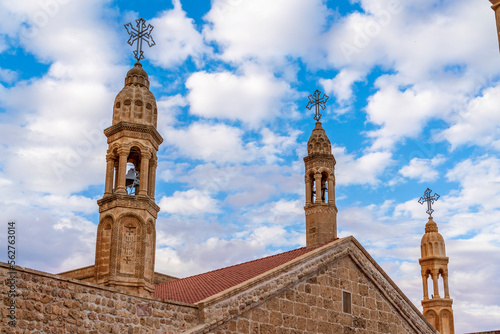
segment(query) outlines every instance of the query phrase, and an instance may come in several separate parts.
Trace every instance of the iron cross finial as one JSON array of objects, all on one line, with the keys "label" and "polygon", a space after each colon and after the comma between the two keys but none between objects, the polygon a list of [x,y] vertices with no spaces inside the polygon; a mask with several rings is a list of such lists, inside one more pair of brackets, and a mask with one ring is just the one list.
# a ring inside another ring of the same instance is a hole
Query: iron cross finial
[{"label": "iron cross finial", "polygon": [[317,107],[315,109],[315,114],[314,118],[317,122],[318,121],[320,120],[322,115],[321,114],[319,108],[320,108],[320,106],[323,111],[326,107],[326,103],[329,97],[327,95],[323,94],[323,98],[322,96],[320,99],[321,91],[317,90],[315,90],[315,92],[307,97],[310,99],[306,107],[309,111],[313,106]]},{"label": "iron cross finial", "polygon": [[127,43],[132,46],[137,42],[137,48],[134,52],[134,57],[138,62],[145,57],[142,50],[142,44],[143,40],[147,42],[149,47],[156,45],[151,35],[151,33],[154,27],[150,24],[146,25],[145,21],[142,17],[136,20],[136,28],[133,27],[131,22],[124,25],[130,37]]},{"label": "iron cross finial", "polygon": [[426,212],[429,216],[430,218],[434,211],[432,208],[432,204],[439,199],[440,196],[436,193],[435,194],[431,196],[432,189],[427,188],[424,193],[424,196],[419,199],[418,201],[421,205],[422,204],[425,202],[427,202],[427,206],[428,208]]}]

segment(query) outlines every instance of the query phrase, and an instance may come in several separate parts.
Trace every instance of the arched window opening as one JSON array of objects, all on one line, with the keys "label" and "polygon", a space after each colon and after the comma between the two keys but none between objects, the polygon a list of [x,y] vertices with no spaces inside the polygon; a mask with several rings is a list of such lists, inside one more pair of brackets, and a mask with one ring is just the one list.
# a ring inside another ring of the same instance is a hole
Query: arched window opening
[{"label": "arched window opening", "polygon": [[427,296],[429,296],[429,298],[433,298],[433,283],[432,278],[430,274],[430,271],[427,271],[426,275],[427,285]]},{"label": "arched window opening", "polygon": [[322,173],[321,186],[321,202],[323,203],[328,202],[328,195],[327,197],[328,189],[328,176],[326,173]]},{"label": "arched window opening", "polygon": [[126,188],[127,194],[131,195],[135,195],[139,193],[140,177],[140,164],[141,160],[140,149],[134,146],[130,151],[127,161],[126,176],[125,186]]},{"label": "arched window opening", "polygon": [[139,172],[136,168],[133,163],[127,163],[126,182],[126,186],[127,194],[131,195],[135,195],[138,191],[139,183],[140,183],[139,178]]},{"label": "arched window opening", "polygon": [[445,287],[443,273],[443,269],[440,269],[439,272],[439,280],[438,278],[439,284],[439,292],[440,296],[445,297]]}]

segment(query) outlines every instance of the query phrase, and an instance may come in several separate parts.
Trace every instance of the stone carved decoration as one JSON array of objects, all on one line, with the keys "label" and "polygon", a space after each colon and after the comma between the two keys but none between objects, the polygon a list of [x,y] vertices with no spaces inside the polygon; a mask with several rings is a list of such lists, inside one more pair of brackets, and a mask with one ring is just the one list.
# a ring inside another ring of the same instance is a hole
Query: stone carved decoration
[{"label": "stone carved decoration", "polygon": [[319,213],[326,214],[336,214],[336,210],[330,207],[311,207],[313,208],[308,208],[305,213],[306,215],[306,216]]},{"label": "stone carved decoration", "polygon": [[137,255],[140,251],[140,222],[136,217],[127,216],[118,222],[119,230],[118,241],[119,239],[119,274],[135,275],[138,264]]}]

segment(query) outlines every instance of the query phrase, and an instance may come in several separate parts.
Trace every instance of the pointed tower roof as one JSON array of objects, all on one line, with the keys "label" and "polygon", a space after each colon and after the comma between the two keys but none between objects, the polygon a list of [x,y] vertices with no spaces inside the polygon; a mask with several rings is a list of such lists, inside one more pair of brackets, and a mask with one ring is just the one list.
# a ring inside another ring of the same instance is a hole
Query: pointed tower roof
[{"label": "pointed tower roof", "polygon": [[156,100],[153,94],[149,89],[149,81],[147,72],[142,67],[141,62],[136,62],[133,68],[128,71],[125,80],[123,89],[117,94],[114,104],[113,121],[113,125],[122,122],[128,122],[145,125],[150,125],[156,128],[157,124],[157,107]]},{"label": "pointed tower roof", "polygon": [[322,122],[317,121],[311,135],[308,141],[308,155],[319,154],[326,154],[331,155],[331,145],[330,141],[325,132],[322,126]]},{"label": "pointed tower roof", "polygon": [[425,229],[425,233],[421,240],[422,259],[433,257],[439,257],[446,258],[445,245],[444,239],[438,231],[437,224],[433,220],[432,215],[426,224]]},{"label": "pointed tower roof", "polygon": [[149,89],[149,84],[148,75],[146,71],[142,68],[142,64],[140,62],[136,62],[133,68],[128,71],[125,80],[125,86],[134,85],[144,86]]}]

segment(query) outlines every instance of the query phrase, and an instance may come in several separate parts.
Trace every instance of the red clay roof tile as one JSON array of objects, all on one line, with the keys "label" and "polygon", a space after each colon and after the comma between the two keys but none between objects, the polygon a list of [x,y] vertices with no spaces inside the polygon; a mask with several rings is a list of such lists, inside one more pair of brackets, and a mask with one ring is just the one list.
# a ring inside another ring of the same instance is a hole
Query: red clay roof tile
[{"label": "red clay roof tile", "polygon": [[307,248],[303,247],[294,250],[259,259],[224,268],[193,276],[177,280],[156,285],[154,296],[158,298],[188,303],[195,303],[246,281],[292,260],[318,247]]}]

